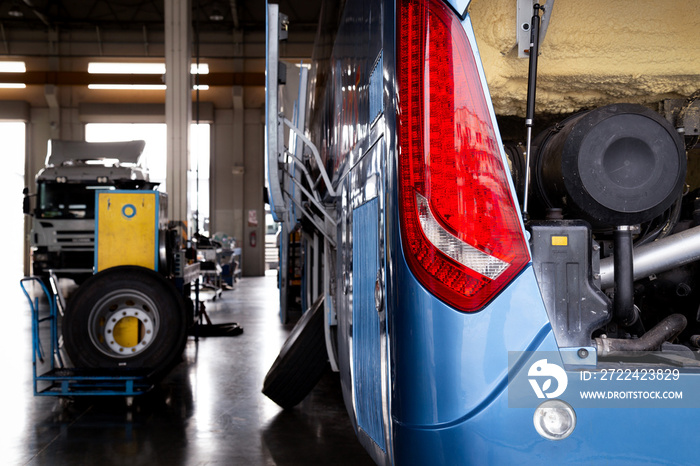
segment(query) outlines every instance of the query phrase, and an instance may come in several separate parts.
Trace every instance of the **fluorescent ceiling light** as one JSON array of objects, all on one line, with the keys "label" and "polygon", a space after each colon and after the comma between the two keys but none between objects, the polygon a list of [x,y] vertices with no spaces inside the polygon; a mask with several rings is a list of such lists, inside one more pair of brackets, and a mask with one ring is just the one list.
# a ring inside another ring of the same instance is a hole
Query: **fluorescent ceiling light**
[{"label": "fluorescent ceiling light", "polygon": [[117,63],[95,62],[88,63],[88,73],[95,74],[165,74],[165,64],[161,63]]},{"label": "fluorescent ceiling light", "polygon": [[25,62],[21,61],[0,61],[0,72],[18,73],[22,73],[26,72]]},{"label": "fluorescent ceiling light", "polygon": [[132,84],[89,84],[87,89],[104,90],[166,90],[166,84],[156,85]]},{"label": "fluorescent ceiling light", "polygon": [[311,68],[311,64],[309,63],[295,63],[295,66],[299,68],[305,67],[303,68],[309,69]]},{"label": "fluorescent ceiling light", "polygon": [[[88,63],[88,73],[95,74],[165,74],[166,68],[164,63],[136,63],[94,62]],[[200,63],[198,68],[196,64],[192,64],[190,70],[191,74],[209,74],[209,65],[205,63]],[[196,72],[199,68],[199,73]]]},{"label": "fluorescent ceiling light", "polygon": [[26,88],[26,84],[22,83],[0,83],[0,88],[4,88],[21,89]]},{"label": "fluorescent ceiling light", "polygon": [[[97,90],[166,90],[166,84],[157,85],[141,84],[89,84],[87,88]],[[202,85],[196,86],[192,86],[194,90],[208,90],[210,85]],[[5,84],[4,86],[18,86],[24,87],[24,85],[9,85]],[[3,86],[1,83],[0,86]]]},{"label": "fluorescent ceiling light", "polygon": [[199,66],[199,72],[197,72],[197,65],[196,63],[191,65],[191,74],[198,74],[202,75],[205,74],[209,74],[209,65],[205,63],[200,63]]},{"label": "fluorescent ceiling light", "polygon": [[222,13],[219,9],[215,8],[214,8],[211,13],[209,17],[210,21],[223,21],[224,17]]}]

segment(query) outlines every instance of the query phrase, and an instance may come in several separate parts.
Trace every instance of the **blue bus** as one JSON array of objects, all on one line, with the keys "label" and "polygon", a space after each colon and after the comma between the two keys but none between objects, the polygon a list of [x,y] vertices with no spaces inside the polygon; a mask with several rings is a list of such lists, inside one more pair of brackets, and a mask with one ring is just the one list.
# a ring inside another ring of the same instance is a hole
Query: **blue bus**
[{"label": "blue bus", "polygon": [[[700,197],[690,178],[690,154],[697,153],[700,93],[661,97],[657,111],[635,99],[541,116],[535,126],[532,114],[497,115],[488,88],[466,0],[347,0],[323,2],[311,68],[301,67],[299,96],[295,108],[283,108],[280,93],[286,74],[279,60],[279,43],[293,27],[275,4],[268,4],[266,145],[271,213],[281,222],[280,297],[282,320],[296,307],[305,310],[266,378],[263,392],[286,409],[303,400],[328,365],[339,374],[345,404],[361,444],[377,464],[425,464],[696,463],[695,408],[700,407],[699,319]],[[548,21],[556,22],[552,0],[543,7],[527,2],[525,55],[531,54],[528,84],[534,109],[538,46]]]}]

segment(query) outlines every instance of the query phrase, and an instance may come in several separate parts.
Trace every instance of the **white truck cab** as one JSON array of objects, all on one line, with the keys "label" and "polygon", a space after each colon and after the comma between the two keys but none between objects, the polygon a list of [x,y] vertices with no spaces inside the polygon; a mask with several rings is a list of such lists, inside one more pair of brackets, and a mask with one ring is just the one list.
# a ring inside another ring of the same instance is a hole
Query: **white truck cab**
[{"label": "white truck cab", "polygon": [[[94,143],[81,141],[49,140],[45,166],[36,176],[36,193],[29,195],[29,189],[25,188],[24,213],[32,217],[30,240],[32,255],[33,275],[47,277],[50,270],[60,277],[71,278],[79,282],[92,275],[94,258],[94,192],[98,189],[153,189],[156,184],[150,182],[147,171],[142,165],[142,157],[145,141],[140,140],[123,142]],[[35,202],[30,202],[30,198],[35,198]]]}]

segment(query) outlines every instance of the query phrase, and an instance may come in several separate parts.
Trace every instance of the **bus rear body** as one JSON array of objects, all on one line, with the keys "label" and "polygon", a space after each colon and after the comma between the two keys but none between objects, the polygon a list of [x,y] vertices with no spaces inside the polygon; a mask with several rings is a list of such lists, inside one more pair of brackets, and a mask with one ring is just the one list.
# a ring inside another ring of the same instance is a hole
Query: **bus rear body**
[{"label": "bus rear body", "polygon": [[[378,464],[461,464],[637,462],[694,463],[691,446],[699,437],[692,427],[694,391],[698,380],[694,335],[698,330],[695,264],[678,236],[695,235],[696,220],[687,208],[686,153],[696,153],[696,142],[666,116],[634,103],[611,103],[583,114],[568,112],[557,125],[536,137],[531,148],[530,215],[523,220],[525,157],[521,150],[503,149],[513,130],[499,130],[466,0],[349,1],[324,3],[310,75],[305,133],[317,149],[332,186],[318,182],[321,200],[336,225],[324,232],[299,215],[300,227],[327,244],[322,256],[327,276],[325,318],[329,357],[340,375],[344,399],[360,442]],[[632,276],[631,260],[640,257],[639,247],[644,254],[674,257],[674,263]],[[617,393],[621,403],[581,401],[582,390]],[[614,370],[637,380],[635,386],[599,385]],[[686,397],[669,404],[645,402],[645,396],[668,391]],[[668,385],[644,386],[639,375],[660,370]],[[700,108],[698,97],[688,96],[683,107]],[[319,167],[306,152],[309,172],[318,173]],[[623,262],[625,239],[629,239],[629,262]],[[635,358],[650,353],[653,361]]]}]

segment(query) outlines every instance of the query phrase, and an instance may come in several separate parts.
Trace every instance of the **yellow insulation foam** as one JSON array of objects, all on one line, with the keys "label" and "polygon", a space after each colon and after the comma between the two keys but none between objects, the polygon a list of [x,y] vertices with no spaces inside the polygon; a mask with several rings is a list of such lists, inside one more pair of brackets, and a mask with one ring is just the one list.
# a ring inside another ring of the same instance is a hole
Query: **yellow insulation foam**
[{"label": "yellow insulation foam", "polygon": [[[631,0],[623,1],[584,0],[556,0],[547,34],[540,48],[536,112],[567,113],[612,103],[625,102],[651,105],[664,99],[686,97],[700,88],[700,0],[672,1]],[[516,44],[516,0],[474,0],[469,8],[496,114],[524,116],[526,102],[528,58],[518,58]]]}]

